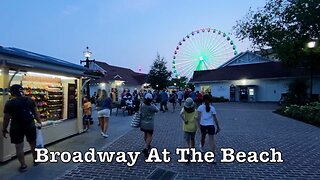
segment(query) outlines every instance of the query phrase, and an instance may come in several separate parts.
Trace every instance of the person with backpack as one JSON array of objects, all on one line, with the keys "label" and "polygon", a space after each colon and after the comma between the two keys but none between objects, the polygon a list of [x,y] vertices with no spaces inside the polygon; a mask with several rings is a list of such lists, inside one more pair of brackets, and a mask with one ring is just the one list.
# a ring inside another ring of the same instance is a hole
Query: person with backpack
[{"label": "person with backpack", "polygon": [[[19,171],[26,171],[27,167],[24,156],[24,136],[29,143],[34,161],[36,158],[36,153],[35,149],[36,145],[36,135],[37,137],[36,125],[34,120],[35,118],[37,122],[37,126],[41,127],[41,122],[40,115],[37,109],[35,102],[29,97],[24,96],[23,91],[23,87],[17,84],[10,86],[11,99],[6,102],[4,109],[4,115],[3,128],[2,130],[4,138],[7,138],[7,134],[9,133],[12,144],[15,144],[16,152],[17,157],[20,163]],[[7,129],[10,122],[10,130]],[[38,164],[34,162],[34,167]]]},{"label": "person with backpack", "polygon": [[[220,128],[218,119],[216,115],[216,111],[214,107],[210,104],[210,96],[207,94],[203,96],[203,98],[204,104],[200,105],[197,110],[197,118],[198,126],[200,127],[201,137],[200,151],[204,152],[203,151],[203,149],[205,142],[206,135],[208,134],[209,138],[209,142],[210,148],[213,153],[215,153],[216,147],[214,136],[220,132]],[[213,162],[216,163],[216,161]],[[216,129],[215,127],[216,124]]]},{"label": "person with backpack", "polygon": [[[180,117],[182,118],[183,122],[184,140],[185,138],[186,143],[188,148],[194,148],[195,146],[195,136],[197,129],[197,124],[195,118],[196,114],[194,102],[193,102],[192,98],[188,97],[184,103],[184,107],[182,109],[180,113]],[[188,155],[187,158],[189,161],[192,155]]]}]

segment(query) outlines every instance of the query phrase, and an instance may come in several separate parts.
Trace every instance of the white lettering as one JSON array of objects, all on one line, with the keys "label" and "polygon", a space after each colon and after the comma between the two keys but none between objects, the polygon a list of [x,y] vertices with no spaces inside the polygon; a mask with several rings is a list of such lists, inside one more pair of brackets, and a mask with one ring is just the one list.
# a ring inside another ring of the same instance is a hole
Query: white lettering
[{"label": "white lettering", "polygon": [[[152,148],[150,151],[149,157],[144,161],[147,162],[162,162],[162,161],[159,156],[158,152],[156,148]],[[155,160],[154,161],[152,160],[154,157]]]},{"label": "white lettering", "polygon": [[246,153],[241,151],[237,153],[236,156],[236,160],[241,163],[245,162],[246,160]]},{"label": "white lettering", "polygon": [[[269,162],[269,153],[267,152],[261,152],[259,156],[260,161],[263,162]],[[264,157],[265,156],[268,158],[264,159]]]},{"label": "white lettering", "polygon": [[[270,162],[281,162],[282,164],[283,160],[282,157],[282,153],[280,151],[276,151],[275,148],[270,148],[271,154],[272,156]],[[276,154],[278,158],[277,159],[276,161]]]},{"label": "white lettering", "polygon": [[204,160],[209,163],[213,162],[214,160],[215,154],[214,153],[209,151],[210,152],[206,152],[204,156]]},{"label": "white lettering", "polygon": [[[235,149],[229,148],[223,148],[221,149],[222,153],[222,155],[223,159],[222,157],[221,162],[224,162],[229,163],[234,161],[235,159],[234,155],[233,155],[235,151],[233,150]],[[229,156],[229,160],[228,158]]]},{"label": "white lettering", "polygon": [[[87,162],[97,162],[95,158],[95,149],[93,148],[89,148],[89,151],[91,152],[85,152],[84,156],[84,160]],[[91,157],[89,160],[89,155]]]},{"label": "white lettering", "polygon": [[163,161],[166,162],[170,162],[171,158],[170,157],[170,152],[166,150],[168,149],[165,149],[162,151],[163,157]]},{"label": "white lettering", "polygon": [[190,162],[204,162],[202,158],[202,153],[200,152],[198,152],[194,149],[196,148],[192,148],[190,149],[191,151],[191,158]]},{"label": "white lettering", "polygon": [[138,157],[140,153],[141,152],[127,152],[127,153],[129,156],[131,160],[131,164],[129,161],[127,164],[127,166],[132,167],[130,166],[134,166],[137,161]]},{"label": "white lettering", "polygon": [[71,161],[71,154],[69,152],[65,151],[66,152],[62,152],[60,157],[62,162],[67,163]]},{"label": "white lettering", "polygon": [[253,163],[251,162],[255,162],[255,163],[259,162],[257,158],[257,153],[255,152],[248,152],[248,160],[247,158],[248,162]]},{"label": "white lettering", "polygon": [[75,163],[79,163],[82,162],[80,163],[84,162],[82,158],[82,153],[80,152],[73,152],[72,157],[73,155],[72,161]]},{"label": "white lettering", "polygon": [[[39,163],[46,162],[50,159],[49,158],[47,154],[48,154],[48,150],[44,148],[37,148],[35,149],[36,153],[36,156],[37,154],[35,161],[35,162]],[[42,158],[43,156],[43,160]]]},{"label": "white lettering", "polygon": [[189,149],[187,148],[177,148],[176,150],[176,154],[179,155],[181,155],[181,158],[179,159],[178,160],[179,163],[184,163],[189,161],[187,160],[185,155],[188,154],[189,154]]}]

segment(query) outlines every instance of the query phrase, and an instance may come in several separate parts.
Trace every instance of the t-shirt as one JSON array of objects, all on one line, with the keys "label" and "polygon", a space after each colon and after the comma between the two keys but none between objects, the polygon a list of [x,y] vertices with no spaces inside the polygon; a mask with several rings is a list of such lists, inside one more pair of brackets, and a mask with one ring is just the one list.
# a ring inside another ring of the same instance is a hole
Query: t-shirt
[{"label": "t-shirt", "polygon": [[176,94],[178,95],[178,99],[183,99],[183,94],[185,94],[181,91],[180,91]]},{"label": "t-shirt", "polygon": [[89,102],[87,102],[83,104],[84,115],[91,115],[91,103]]},{"label": "t-shirt", "polygon": [[161,94],[161,101],[163,102],[167,102],[168,100],[168,96],[167,92],[161,92],[160,96]]},{"label": "t-shirt", "polygon": [[36,106],[35,102],[29,97],[18,97],[7,101],[4,108],[4,112],[5,114],[9,114],[11,116],[11,120],[10,129],[22,129],[35,127],[34,116],[33,111]]},{"label": "t-shirt", "polygon": [[184,116],[186,121],[187,121],[187,123],[183,122],[183,131],[188,132],[196,132],[197,129],[196,124],[195,118],[196,112],[197,111],[195,111],[191,113],[187,113],[184,109],[183,107],[180,113],[179,114]]},{"label": "t-shirt", "polygon": [[111,109],[111,106],[112,102],[111,98],[98,98],[97,103],[97,110],[99,111],[105,109]]},{"label": "t-shirt", "polygon": [[153,130],[154,128],[154,117],[155,113],[159,111],[159,110],[156,106],[152,104],[153,105],[147,105],[143,103],[140,108],[141,116],[141,128],[147,130]]},{"label": "t-shirt", "polygon": [[199,106],[197,110],[198,112],[202,112],[201,113],[200,125],[206,126],[210,125],[214,125],[213,115],[217,114],[216,113],[216,111],[214,107],[210,105],[210,111],[208,112],[206,112],[206,108],[205,104],[203,104]]}]

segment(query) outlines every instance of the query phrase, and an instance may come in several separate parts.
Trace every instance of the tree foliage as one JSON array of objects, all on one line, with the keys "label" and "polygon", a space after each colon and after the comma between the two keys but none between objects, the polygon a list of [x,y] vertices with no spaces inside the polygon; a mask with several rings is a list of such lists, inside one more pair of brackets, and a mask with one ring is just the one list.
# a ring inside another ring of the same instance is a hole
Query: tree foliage
[{"label": "tree foliage", "polygon": [[320,22],[320,0],[268,0],[264,7],[255,11],[250,9],[245,18],[236,22],[238,23],[234,28],[238,37],[242,40],[247,38],[252,42],[255,47],[262,49],[271,47],[279,59],[289,66],[293,67],[301,64],[302,59],[308,55],[309,51],[306,47],[307,43],[312,40],[316,40],[318,45],[313,50],[313,58],[319,58],[320,50],[319,46]]},{"label": "tree foliage", "polygon": [[166,65],[167,62],[164,59],[164,57],[160,57],[160,54],[157,54],[157,56],[148,74],[147,82],[150,84],[153,89],[161,89],[166,88],[169,82],[169,78],[171,77],[171,72],[168,71]]},{"label": "tree foliage", "polygon": [[169,85],[175,85],[175,83],[177,87],[184,88],[186,87],[188,79],[186,76],[182,76],[184,77],[174,78],[172,78]]}]

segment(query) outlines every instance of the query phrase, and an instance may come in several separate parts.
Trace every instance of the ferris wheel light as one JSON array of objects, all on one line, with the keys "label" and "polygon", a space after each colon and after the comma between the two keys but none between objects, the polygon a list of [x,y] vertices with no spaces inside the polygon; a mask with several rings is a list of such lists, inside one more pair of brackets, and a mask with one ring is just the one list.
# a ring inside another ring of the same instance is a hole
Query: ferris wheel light
[{"label": "ferris wheel light", "polygon": [[[178,42],[178,46],[176,47],[172,61],[172,67],[173,77],[184,76],[190,79],[194,71],[213,69],[218,68],[217,64],[223,63],[238,54],[235,44],[229,34],[225,32],[215,28],[199,28],[186,35],[182,40]],[[212,37],[211,33],[205,33],[207,32],[212,32],[216,35]],[[202,34],[201,36],[197,36],[197,34]],[[221,43],[221,46],[216,46]],[[212,51],[216,52],[218,53],[213,53]]]}]

